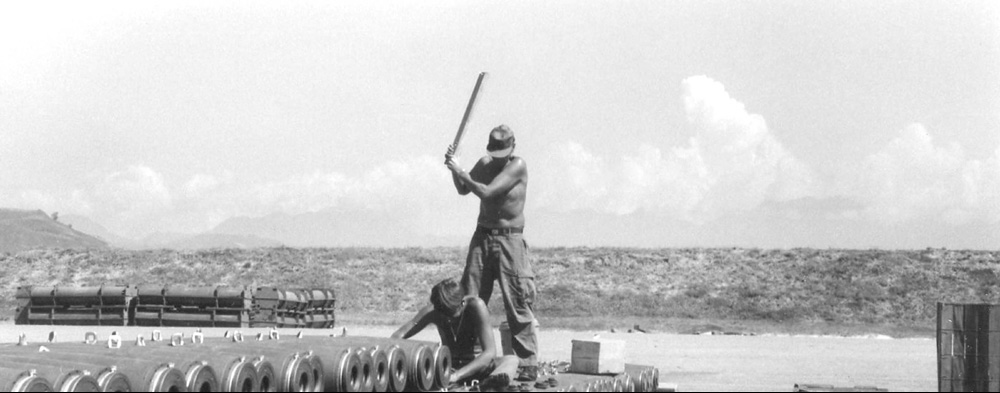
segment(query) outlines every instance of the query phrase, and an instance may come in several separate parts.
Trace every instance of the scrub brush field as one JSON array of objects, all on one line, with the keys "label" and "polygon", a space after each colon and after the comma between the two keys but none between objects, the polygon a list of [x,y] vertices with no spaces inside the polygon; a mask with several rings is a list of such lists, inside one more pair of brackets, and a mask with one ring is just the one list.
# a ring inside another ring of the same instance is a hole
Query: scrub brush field
[{"label": "scrub brush field", "polygon": [[[736,248],[710,249],[539,248],[530,251],[539,291],[535,309],[542,327],[581,330],[628,329],[638,325],[644,330],[673,333],[720,331],[755,333],[851,335],[882,334],[897,337],[934,337],[936,302],[993,303],[1000,293],[1000,252],[933,249],[910,251],[812,249],[769,250]],[[94,286],[105,284],[208,286],[223,285],[325,287],[336,289],[338,323],[389,325],[401,323],[426,302],[430,287],[442,278],[460,276],[465,261],[465,248],[290,248],[224,249],[189,251],[161,250],[42,250],[0,254],[0,320],[12,319],[16,305],[14,296],[17,286]],[[503,313],[497,290],[490,304],[495,318]]]}]

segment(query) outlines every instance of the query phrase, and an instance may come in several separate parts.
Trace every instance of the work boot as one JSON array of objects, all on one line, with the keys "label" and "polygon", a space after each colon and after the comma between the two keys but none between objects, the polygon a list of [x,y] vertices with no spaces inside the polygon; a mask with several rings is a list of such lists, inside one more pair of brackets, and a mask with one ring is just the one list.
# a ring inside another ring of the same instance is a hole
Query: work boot
[{"label": "work boot", "polygon": [[537,380],[538,376],[538,366],[526,366],[519,369],[519,373],[516,379],[517,381],[526,382],[533,382]]}]

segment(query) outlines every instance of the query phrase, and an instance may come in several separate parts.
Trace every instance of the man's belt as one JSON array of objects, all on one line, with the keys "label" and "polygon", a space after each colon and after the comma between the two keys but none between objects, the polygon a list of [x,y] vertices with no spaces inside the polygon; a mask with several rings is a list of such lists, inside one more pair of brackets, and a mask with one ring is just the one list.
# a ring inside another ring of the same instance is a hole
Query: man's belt
[{"label": "man's belt", "polygon": [[519,234],[523,234],[523,227],[499,228],[490,228],[478,226],[476,232],[491,235],[500,235]]}]

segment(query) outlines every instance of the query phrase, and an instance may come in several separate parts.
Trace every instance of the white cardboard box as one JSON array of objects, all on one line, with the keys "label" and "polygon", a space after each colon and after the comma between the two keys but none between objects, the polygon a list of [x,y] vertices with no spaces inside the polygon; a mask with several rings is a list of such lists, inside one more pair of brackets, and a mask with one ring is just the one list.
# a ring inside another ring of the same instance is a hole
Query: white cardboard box
[{"label": "white cardboard box", "polygon": [[598,339],[596,340],[572,340],[572,347],[570,372],[590,374],[616,374],[624,372],[625,358],[625,342],[622,340],[614,340]]}]

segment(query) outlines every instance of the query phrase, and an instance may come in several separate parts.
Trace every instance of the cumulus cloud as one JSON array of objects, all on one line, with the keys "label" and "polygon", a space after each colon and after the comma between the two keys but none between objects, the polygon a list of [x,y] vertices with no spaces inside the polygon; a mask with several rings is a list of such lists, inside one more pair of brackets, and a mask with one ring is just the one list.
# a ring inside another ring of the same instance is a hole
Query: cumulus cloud
[{"label": "cumulus cloud", "polygon": [[186,197],[193,198],[200,196],[212,191],[214,189],[219,186],[220,181],[217,177],[212,175],[199,173],[195,175],[184,184],[182,188]]},{"label": "cumulus cloud", "polygon": [[411,211],[424,210],[434,206],[444,206],[451,182],[448,173],[439,160],[428,156],[421,156],[406,160],[391,161],[373,168],[355,177],[337,172],[302,175],[286,180],[255,185],[251,186],[253,198],[245,203],[249,209],[246,214],[256,215],[277,211],[292,214],[335,208],[344,208],[378,210],[407,209]]},{"label": "cumulus cloud", "polygon": [[104,206],[125,215],[164,209],[169,207],[171,203],[171,194],[163,179],[162,175],[151,168],[143,166],[132,166],[123,171],[111,173],[104,177],[92,192],[94,196],[104,201]]},{"label": "cumulus cloud", "polygon": [[967,158],[962,148],[956,143],[937,145],[927,129],[922,124],[913,124],[900,131],[897,137],[880,150],[865,159],[860,172],[844,188],[847,195],[861,202],[866,206],[864,214],[869,218],[888,223],[897,223],[917,219],[936,219],[955,224],[960,224],[985,217],[994,222],[1000,220],[1000,149],[990,158],[984,161]]},{"label": "cumulus cloud", "polygon": [[92,184],[63,193],[51,193],[38,190],[24,190],[2,200],[8,206],[86,215],[115,232],[127,237],[140,237],[155,231],[195,232],[208,230],[226,219],[236,216],[261,216],[274,213],[298,214],[333,209],[358,209],[385,212],[404,212],[409,215],[430,216],[437,212],[453,209],[456,197],[447,170],[438,159],[426,156],[387,162],[355,175],[337,172],[301,174],[282,180],[258,182],[244,180],[229,172],[212,174],[200,173],[173,184],[151,167],[133,166],[96,177]]},{"label": "cumulus cloud", "polygon": [[640,146],[636,153],[611,162],[594,155],[578,144],[570,142],[556,150],[545,167],[564,168],[565,175],[551,174],[559,180],[551,186],[545,185],[540,205],[559,210],[591,209],[618,214],[628,214],[639,211],[663,214],[696,222],[708,220],[726,213],[750,210],[767,201],[785,201],[814,195],[819,188],[810,169],[786,150],[773,135],[760,115],[749,113],[743,104],[730,96],[722,84],[705,76],[693,76],[682,82],[684,104],[688,121],[695,133],[686,145],[665,150],[652,146]]}]

